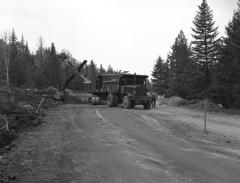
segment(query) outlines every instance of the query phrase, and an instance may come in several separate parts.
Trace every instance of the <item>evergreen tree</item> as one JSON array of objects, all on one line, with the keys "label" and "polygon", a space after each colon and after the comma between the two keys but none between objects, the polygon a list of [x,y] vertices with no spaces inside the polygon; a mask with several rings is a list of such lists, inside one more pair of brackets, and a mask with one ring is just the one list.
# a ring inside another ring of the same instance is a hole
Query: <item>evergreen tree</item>
[{"label": "evergreen tree", "polygon": [[97,72],[97,67],[93,60],[91,60],[89,65],[88,66],[88,73],[87,77],[90,81],[94,82],[96,80]]},{"label": "evergreen tree", "polygon": [[19,44],[17,40],[17,37],[14,30],[13,30],[11,34],[9,39],[10,49],[9,69],[9,71],[10,83],[18,87],[19,87],[25,83],[25,76],[21,68],[21,64],[22,64],[19,59],[18,54],[19,56]]},{"label": "evergreen tree", "polygon": [[6,46],[6,45],[3,39],[0,39],[0,80],[5,80],[5,71],[6,73],[5,68],[5,61],[4,54],[4,50]]},{"label": "evergreen tree", "polygon": [[57,88],[59,88],[61,86],[62,82],[62,64],[58,58],[57,55],[54,43],[52,43],[51,46],[49,55],[47,61],[47,68],[44,69],[47,71],[47,74],[51,85]]},{"label": "evergreen tree", "polygon": [[35,82],[38,88],[44,88],[50,85],[49,76],[48,78],[47,68],[49,64],[47,61],[49,57],[50,53],[50,49],[44,48],[44,42],[42,37],[40,36],[38,40],[38,47],[34,58],[34,62],[36,67],[36,73]]},{"label": "evergreen tree", "polygon": [[204,73],[203,74],[204,78],[202,78],[202,88],[201,90],[206,93],[208,92],[206,92],[209,88],[213,77],[214,71],[213,69],[215,64],[216,64],[219,52],[218,51],[218,41],[217,37],[218,33],[218,27],[214,26],[215,22],[213,20],[213,14],[206,0],[203,0],[200,6],[198,6],[199,10],[198,10],[193,22],[194,26],[196,27],[192,28],[193,33],[192,35],[194,39],[193,43],[193,47],[194,57],[199,65],[199,67],[200,71]]},{"label": "evergreen tree", "polygon": [[159,56],[155,63],[152,73],[152,75],[153,79],[151,80],[152,82],[153,87],[156,92],[161,95],[165,95],[166,94],[168,77],[168,64],[160,57]]},{"label": "evergreen tree", "polygon": [[102,65],[103,64],[100,64],[99,73],[101,74],[105,74],[106,72]]},{"label": "evergreen tree", "polygon": [[168,56],[167,61],[169,63],[168,86],[168,91],[169,95],[174,95],[179,96],[185,98],[193,97],[193,92],[192,94],[194,81],[192,80],[194,73],[195,75],[194,70],[193,64],[191,57],[191,49],[183,32],[184,31],[180,31],[180,32],[175,40],[175,42],[171,48],[171,51]]},{"label": "evergreen tree", "polygon": [[224,40],[224,43],[222,53],[222,57],[219,63],[218,69],[217,86],[215,89],[215,92],[214,99],[218,102],[222,104],[226,107],[232,108],[232,107],[236,108],[240,108],[240,0],[238,2],[238,8],[234,13],[233,17],[231,21],[226,28],[226,32],[227,36]]},{"label": "evergreen tree", "polygon": [[0,39],[0,79],[5,80],[2,83],[8,87],[9,87],[9,48],[8,39],[9,39],[7,34],[6,31],[3,35],[3,39]]},{"label": "evergreen tree", "polygon": [[21,71],[25,74],[26,82],[26,87],[35,87],[36,68],[37,68],[34,63],[34,58],[32,54],[31,54],[28,46],[28,42],[27,42],[24,44],[22,57],[23,59],[21,63],[23,63],[20,65],[24,65],[22,67],[23,70]]},{"label": "evergreen tree", "polygon": [[111,65],[108,65],[107,72],[106,70],[107,74],[113,74],[114,72],[114,71]]},{"label": "evergreen tree", "polygon": [[23,35],[21,36],[21,40],[22,41],[18,42],[18,55],[17,57],[18,67],[20,70],[22,74],[25,79],[23,83],[22,81],[22,84],[26,84],[30,79],[31,81],[32,76],[29,74],[31,69],[30,64],[30,53],[28,49],[28,44],[26,47],[25,42]]}]

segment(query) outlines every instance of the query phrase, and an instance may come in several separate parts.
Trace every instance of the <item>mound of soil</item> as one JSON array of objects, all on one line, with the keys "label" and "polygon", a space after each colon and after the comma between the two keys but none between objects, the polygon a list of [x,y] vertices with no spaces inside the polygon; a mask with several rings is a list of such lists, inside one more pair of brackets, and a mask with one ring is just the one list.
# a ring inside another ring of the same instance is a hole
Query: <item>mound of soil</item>
[{"label": "mound of soil", "polygon": [[191,102],[190,101],[177,96],[173,96],[169,98],[162,98],[158,99],[159,106],[160,105],[164,104],[168,105],[173,106],[178,106],[187,105]]}]

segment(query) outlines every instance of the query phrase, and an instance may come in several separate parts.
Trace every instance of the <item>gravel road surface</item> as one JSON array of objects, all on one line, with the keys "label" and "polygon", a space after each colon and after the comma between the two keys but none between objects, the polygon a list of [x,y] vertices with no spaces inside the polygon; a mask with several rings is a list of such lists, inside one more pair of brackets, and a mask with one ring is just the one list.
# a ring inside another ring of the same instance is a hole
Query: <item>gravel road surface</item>
[{"label": "gravel road surface", "polygon": [[[197,114],[179,111],[175,108],[147,110],[140,108],[127,110],[120,107],[114,108],[103,106],[79,105],[63,105],[65,106],[50,110],[42,125],[31,131],[22,134],[15,144],[17,144],[4,159],[10,162],[5,172],[8,177],[8,181],[26,183],[30,182],[39,183],[47,182],[56,183],[147,183],[180,183],[184,182],[189,183],[235,183],[240,181],[240,146],[239,139],[217,131],[209,131],[209,134],[204,134],[201,129],[200,125],[196,125]],[[193,124],[191,124],[191,119],[188,115],[192,115]],[[214,125],[218,125],[214,117]],[[223,125],[224,121],[220,121],[219,125]]]}]

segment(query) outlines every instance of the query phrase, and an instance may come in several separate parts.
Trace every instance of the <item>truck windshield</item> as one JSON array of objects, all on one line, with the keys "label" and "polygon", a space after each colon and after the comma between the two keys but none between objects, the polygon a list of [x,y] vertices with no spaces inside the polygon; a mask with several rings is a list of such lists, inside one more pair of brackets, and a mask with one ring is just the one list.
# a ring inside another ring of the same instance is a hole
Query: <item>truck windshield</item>
[{"label": "truck windshield", "polygon": [[137,78],[136,77],[135,82],[134,84],[134,79],[132,78],[123,78],[121,82],[121,85],[135,85],[133,84],[138,85],[145,85],[145,80],[141,78],[142,79]]}]

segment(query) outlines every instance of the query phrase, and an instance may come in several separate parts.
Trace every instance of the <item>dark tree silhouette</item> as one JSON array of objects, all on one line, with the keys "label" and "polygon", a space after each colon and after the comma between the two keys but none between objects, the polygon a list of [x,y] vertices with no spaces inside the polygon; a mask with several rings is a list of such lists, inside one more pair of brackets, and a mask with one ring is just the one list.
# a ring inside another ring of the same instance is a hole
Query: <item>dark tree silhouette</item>
[{"label": "dark tree silhouette", "polygon": [[224,42],[222,52],[222,57],[220,60],[218,67],[217,88],[215,88],[216,95],[214,97],[217,102],[222,103],[225,107],[234,108],[240,108],[240,1],[238,1],[238,7],[236,11],[234,12],[232,20],[231,20],[226,28],[226,32],[227,36],[224,40]]},{"label": "dark tree silhouette", "polygon": [[180,32],[175,40],[175,41],[168,56],[167,61],[169,63],[168,84],[168,95],[172,95],[179,96],[185,98],[190,98],[194,96],[194,92],[196,91],[192,89],[192,88],[195,82],[194,82],[193,78],[195,78],[195,67],[194,63],[191,58],[192,54],[191,49],[183,32],[184,31],[180,31]]},{"label": "dark tree silhouette", "polygon": [[157,93],[162,95],[166,95],[166,93],[168,82],[167,84],[168,78],[168,64],[160,57],[159,56],[155,63],[152,73],[152,77],[153,77],[151,81],[154,89]]},{"label": "dark tree silhouette", "polygon": [[202,73],[203,71],[204,76],[202,79],[201,85],[204,97],[207,97],[208,93],[207,91],[209,88],[211,84],[211,79],[213,78],[212,74],[214,74],[214,70],[213,69],[215,64],[216,64],[219,52],[218,49],[218,42],[219,40],[217,39],[218,33],[218,27],[215,27],[215,23],[213,20],[213,14],[206,0],[203,0],[200,6],[198,6],[199,10],[197,12],[195,17],[193,23],[195,27],[193,28],[192,29],[193,33],[192,35],[194,40],[192,42],[193,46],[193,50],[195,61],[199,64],[199,68]]}]

